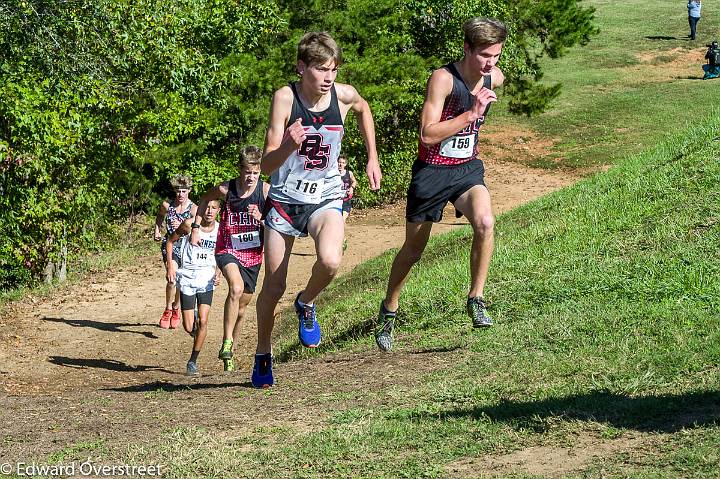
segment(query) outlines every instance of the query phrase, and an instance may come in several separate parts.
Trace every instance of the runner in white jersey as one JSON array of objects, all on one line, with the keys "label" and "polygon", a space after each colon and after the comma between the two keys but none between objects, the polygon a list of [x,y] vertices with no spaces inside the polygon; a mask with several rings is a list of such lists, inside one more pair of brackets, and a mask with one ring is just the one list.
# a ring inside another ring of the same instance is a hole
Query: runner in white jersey
[{"label": "runner in white jersey", "polygon": [[337,163],[344,131],[344,120],[349,110],[355,111],[368,155],[367,172],[371,189],[376,190],[380,185],[381,173],[375,147],[374,124],[369,106],[352,85],[335,83],[338,68],[342,61],[340,48],[327,33],[311,32],[302,37],[298,46],[297,68],[300,80],[277,90],[273,98],[262,163],[262,173],[271,174],[271,187],[266,205],[265,228],[265,274],[262,289],[257,299],[258,341],[252,379],[254,387],[267,387],[273,385],[271,335],[274,324],[275,309],[285,290],[288,263],[295,237],[309,235],[314,239],[317,256],[310,278],[304,290],[297,295],[295,305],[299,321],[299,339],[305,347],[318,347],[321,338],[313,301],[337,273],[341,259],[344,224],[341,212],[344,193]]},{"label": "runner in white jersey", "polygon": [[[203,213],[202,221],[199,226],[199,234],[197,244],[191,244],[190,239],[193,219],[186,219],[168,239],[166,247],[167,263],[167,279],[169,283],[176,283],[179,289],[184,329],[194,337],[192,353],[186,367],[186,373],[191,376],[198,375],[197,359],[205,340],[207,329],[207,322],[215,287],[219,284],[220,272],[216,265],[215,250],[219,229],[219,225],[215,220],[220,208],[218,200],[211,200]],[[173,253],[173,244],[181,240],[180,253],[180,264],[176,266],[170,259]],[[198,319],[195,325],[195,309],[197,303]]]}]

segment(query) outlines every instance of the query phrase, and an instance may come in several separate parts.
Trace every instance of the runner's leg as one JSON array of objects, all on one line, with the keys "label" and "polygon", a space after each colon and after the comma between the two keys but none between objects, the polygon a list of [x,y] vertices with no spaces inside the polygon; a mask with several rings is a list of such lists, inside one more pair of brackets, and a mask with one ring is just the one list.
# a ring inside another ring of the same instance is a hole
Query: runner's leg
[{"label": "runner's leg", "polygon": [[406,223],[406,235],[404,244],[396,255],[391,268],[384,304],[389,311],[397,311],[399,304],[399,299],[401,291],[405,283],[412,266],[420,259],[428,241],[432,227],[432,222],[425,222],[421,223]]},{"label": "runner's leg", "polygon": [[243,293],[239,300],[237,318],[234,327],[232,331],[232,338],[235,344],[244,328],[245,320],[245,314],[247,307],[253,296],[253,293]]},{"label": "runner's leg", "polygon": [[455,202],[455,206],[463,215],[467,217],[473,229],[473,240],[471,250],[470,266],[471,272],[471,284],[468,297],[483,297],[485,284],[494,247],[494,229],[495,219],[492,212],[490,195],[486,187],[478,184],[462,194]]},{"label": "runner's leg", "polygon": [[338,271],[342,258],[342,243],[344,236],[344,221],[342,215],[335,209],[328,209],[312,217],[308,225],[308,233],[314,239],[317,258],[313,266],[311,275],[306,286],[299,299],[306,304],[312,303],[319,294],[332,280]]},{"label": "runner's leg", "polygon": [[[207,324],[210,310],[211,306],[207,304],[198,304],[198,325],[194,340],[193,351],[199,351],[201,350],[205,340],[207,332]],[[191,315],[191,319],[194,320],[194,312],[190,311]]]},{"label": "runner's leg", "polygon": [[240,303],[244,289],[244,283],[237,264],[231,262],[227,264],[222,268],[222,272],[225,277],[228,284],[228,293],[224,304],[223,327],[223,341],[233,338],[233,331],[236,325]]},{"label": "runner's leg", "polygon": [[270,228],[265,228],[264,245],[264,253],[265,273],[261,290],[256,303],[258,328],[258,341],[256,354],[267,354],[272,352],[271,335],[273,330],[275,309],[286,288],[286,282],[289,258],[294,242],[294,237],[284,235]]}]

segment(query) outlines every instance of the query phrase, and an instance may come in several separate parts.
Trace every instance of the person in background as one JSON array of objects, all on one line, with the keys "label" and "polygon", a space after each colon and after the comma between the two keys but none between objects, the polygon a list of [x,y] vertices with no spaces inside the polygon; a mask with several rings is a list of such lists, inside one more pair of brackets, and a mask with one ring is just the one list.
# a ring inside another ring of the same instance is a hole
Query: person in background
[{"label": "person in background", "polygon": [[701,0],[689,0],[687,5],[688,11],[688,18],[690,29],[690,33],[689,37],[692,41],[696,39],[697,24],[701,17]]},{"label": "person in background", "polygon": [[[156,217],[154,236],[155,241],[161,241],[161,251],[163,262],[166,263],[166,246],[167,240],[184,221],[195,216],[198,207],[188,198],[193,184],[191,177],[182,174],[178,174],[172,178],[170,182],[175,192],[175,199],[163,201]],[[159,325],[162,329],[177,328],[180,322],[180,297],[174,283],[167,282],[165,296],[165,309],[160,318]],[[180,262],[180,242],[175,242],[171,261],[175,263],[175,270],[177,270]],[[164,237],[160,231],[164,223],[167,231]]]},{"label": "person in background", "polygon": [[717,41],[713,41],[712,43],[707,45],[708,49],[705,55],[705,59],[707,60],[707,64],[702,66],[705,73],[703,79],[711,79],[720,77],[720,47]]},{"label": "person in background", "polygon": [[[193,337],[193,345],[190,357],[186,366],[186,375],[191,376],[199,375],[197,360],[205,340],[207,329],[207,324],[215,287],[219,285],[220,271],[216,266],[215,250],[219,227],[216,217],[220,209],[220,201],[214,200],[209,202],[198,228],[200,241],[198,245],[189,244],[189,234],[192,229],[192,219],[185,220],[167,240],[166,247],[167,283],[176,284],[180,293],[183,325],[185,330]],[[178,265],[172,259],[175,242],[180,242],[180,261]],[[194,315],[196,307],[198,312],[196,321]]]},{"label": "person in background", "polygon": [[[220,216],[220,225],[215,252],[215,260],[228,284],[228,293],[224,304],[223,341],[217,357],[223,361],[223,370],[229,374],[234,371],[233,347],[244,327],[246,309],[254,293],[263,258],[264,237],[261,216],[270,185],[260,180],[260,165],[262,152],[257,146],[249,145],[242,148],[238,165],[239,173],[237,177],[214,186],[200,200],[195,223],[201,220],[206,209],[216,200],[223,200]],[[200,229],[194,227],[191,238],[191,244],[198,244]]]}]

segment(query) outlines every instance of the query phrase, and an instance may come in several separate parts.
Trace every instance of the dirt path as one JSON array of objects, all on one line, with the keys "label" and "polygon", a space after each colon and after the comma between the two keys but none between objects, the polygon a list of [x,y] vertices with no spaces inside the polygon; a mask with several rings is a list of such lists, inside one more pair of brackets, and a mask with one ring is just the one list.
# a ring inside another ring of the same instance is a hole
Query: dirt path
[{"label": "dirt path", "polygon": [[[249,307],[246,329],[238,349],[238,373],[225,376],[216,355],[221,339],[222,306],[227,290],[225,284],[216,293],[206,345],[198,363],[203,377],[187,378],[183,372],[191,344],[183,330],[161,330],[156,325],[164,298],[164,276],[155,252],[134,265],[91,278],[79,284],[61,288],[42,300],[30,297],[10,306],[0,321],[0,421],[4,426],[3,460],[26,460],[30,457],[44,457],[54,450],[99,436],[108,442],[149,439],[147,435],[172,425],[199,425],[214,430],[228,421],[215,413],[232,399],[238,407],[232,408],[233,422],[253,427],[253,421],[298,425],[290,405],[301,401],[307,408],[319,410],[318,422],[336,409],[350,408],[355,401],[384,402],[383,386],[410,387],[422,375],[444,365],[456,352],[424,354],[413,350],[379,358],[371,344],[366,351],[350,355],[327,355],[304,362],[277,364],[277,375],[283,379],[263,402],[247,392],[255,335],[254,300]],[[487,181],[494,200],[496,214],[577,181],[578,174],[531,169],[514,162],[486,161]],[[347,228],[348,247],[340,274],[350,271],[354,266],[402,243],[404,232],[403,204],[352,213]],[[303,287],[314,259],[312,243],[305,239],[297,241],[291,261],[287,292],[280,307],[289,305],[297,291]],[[348,399],[329,406],[318,399],[327,391],[327,383],[322,390],[313,385],[312,376],[323,377],[329,370],[336,371],[332,392],[346,391]],[[519,134],[518,147],[503,150],[509,155],[533,155],[548,147]],[[433,228],[436,234],[465,224],[464,219],[456,221],[449,209],[443,222]],[[513,142],[506,131],[501,140]],[[381,362],[385,375],[376,375]],[[337,374],[338,370],[353,370],[347,374]]]}]

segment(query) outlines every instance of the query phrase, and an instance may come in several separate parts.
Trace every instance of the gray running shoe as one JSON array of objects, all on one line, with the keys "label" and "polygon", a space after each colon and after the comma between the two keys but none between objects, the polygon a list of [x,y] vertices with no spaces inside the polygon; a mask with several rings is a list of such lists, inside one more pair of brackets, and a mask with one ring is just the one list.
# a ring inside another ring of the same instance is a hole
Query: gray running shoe
[{"label": "gray running shoe", "polygon": [[478,328],[489,327],[493,325],[493,321],[487,313],[485,300],[481,297],[467,298],[467,300],[467,310],[468,314],[472,320],[472,324],[474,328]]},{"label": "gray running shoe", "polygon": [[376,343],[381,350],[386,352],[392,350],[393,339],[392,335],[396,316],[396,312],[388,311],[384,305],[384,301],[381,302],[375,333]]},{"label": "gray running shoe", "polygon": [[186,368],[186,375],[189,376],[198,376],[199,374],[198,368],[196,362],[192,361],[188,361]]}]

